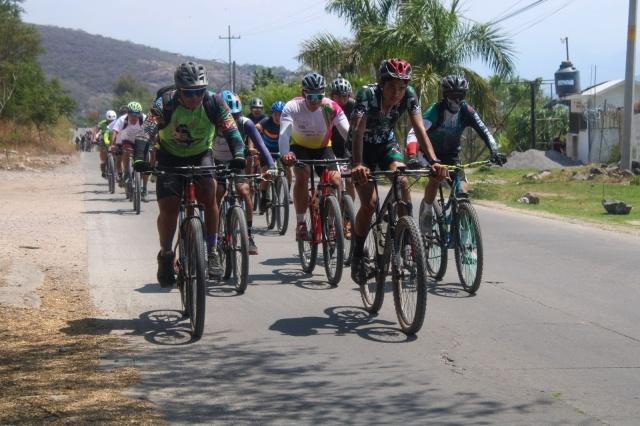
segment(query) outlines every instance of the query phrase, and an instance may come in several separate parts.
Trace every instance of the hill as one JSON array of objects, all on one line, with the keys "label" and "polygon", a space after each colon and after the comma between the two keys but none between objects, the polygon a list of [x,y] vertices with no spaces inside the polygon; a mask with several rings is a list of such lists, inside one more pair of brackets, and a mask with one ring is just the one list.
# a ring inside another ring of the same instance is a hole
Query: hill
[{"label": "hill", "polygon": [[[208,71],[210,86],[217,90],[223,87],[228,87],[228,64],[185,56],[142,45],[91,34],[84,31],[63,28],[52,26],[34,25],[41,35],[42,46],[44,51],[39,58],[42,67],[49,77],[58,77],[74,99],[78,102],[80,113],[91,111],[103,111],[108,108],[112,99],[113,82],[122,74],[131,74],[149,86],[150,90],[154,92],[161,87],[172,83],[173,72],[177,64],[190,60],[203,63]],[[236,65],[236,88],[251,86],[253,73],[259,65]],[[293,73],[281,67],[274,69],[274,74],[289,79]]]}]

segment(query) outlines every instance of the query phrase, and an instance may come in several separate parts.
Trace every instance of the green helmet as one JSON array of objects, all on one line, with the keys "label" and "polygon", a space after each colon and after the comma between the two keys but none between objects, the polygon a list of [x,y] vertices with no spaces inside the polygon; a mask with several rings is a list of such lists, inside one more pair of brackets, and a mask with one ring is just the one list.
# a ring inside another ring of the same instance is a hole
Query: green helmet
[{"label": "green helmet", "polygon": [[135,101],[133,101],[128,103],[127,107],[130,113],[140,113],[142,112],[142,108],[141,104]]}]

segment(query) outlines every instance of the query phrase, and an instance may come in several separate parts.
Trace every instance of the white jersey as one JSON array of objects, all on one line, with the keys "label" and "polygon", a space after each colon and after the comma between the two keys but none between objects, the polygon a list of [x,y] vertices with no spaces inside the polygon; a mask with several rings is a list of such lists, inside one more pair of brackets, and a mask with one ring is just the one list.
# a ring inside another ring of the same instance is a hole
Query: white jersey
[{"label": "white jersey", "polygon": [[[125,127],[127,115],[123,115],[113,122],[113,127],[110,129],[118,133],[116,137],[116,144],[119,145],[123,143],[123,141],[134,142],[138,134],[142,129],[142,123],[140,120],[135,124],[129,124]],[[143,113],[143,122],[146,117]]]}]

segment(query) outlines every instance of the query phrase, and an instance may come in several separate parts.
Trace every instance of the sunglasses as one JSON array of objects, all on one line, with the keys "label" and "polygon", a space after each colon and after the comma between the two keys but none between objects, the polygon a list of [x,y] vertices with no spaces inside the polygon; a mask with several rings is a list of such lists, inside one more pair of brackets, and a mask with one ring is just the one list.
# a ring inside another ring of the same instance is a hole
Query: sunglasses
[{"label": "sunglasses", "polygon": [[461,103],[464,99],[464,95],[460,94],[450,94],[446,96],[447,99],[453,102]]},{"label": "sunglasses", "polygon": [[306,100],[310,102],[317,102],[321,101],[324,97],[324,93],[310,93],[305,95]]},{"label": "sunglasses", "polygon": [[183,97],[190,98],[194,98],[198,97],[203,96],[206,90],[206,88],[203,88],[199,89],[181,89],[181,93]]}]

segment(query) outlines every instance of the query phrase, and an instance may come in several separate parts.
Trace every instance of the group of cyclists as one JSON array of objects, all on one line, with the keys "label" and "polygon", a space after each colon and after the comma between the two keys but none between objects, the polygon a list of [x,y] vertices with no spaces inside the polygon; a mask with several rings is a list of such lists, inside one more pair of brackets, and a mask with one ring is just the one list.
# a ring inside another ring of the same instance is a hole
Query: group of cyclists
[{"label": "group of cyclists", "polygon": [[[365,239],[376,204],[376,193],[367,176],[375,169],[394,171],[401,167],[428,166],[433,172],[426,188],[418,225],[423,233],[431,233],[433,217],[432,205],[440,182],[449,175],[448,165],[458,165],[462,131],[469,126],[476,130],[489,150],[491,161],[500,165],[502,157],[492,136],[476,112],[464,99],[470,86],[462,76],[450,75],[441,80],[441,99],[423,113],[415,90],[410,84],[413,69],[407,61],[391,57],[380,62],[378,81],[360,88],[354,95],[351,84],[339,74],[329,85],[322,74],[313,71],[302,78],[300,95],[286,102],[277,101],[270,105],[270,115],[264,114],[264,104],[260,98],[251,99],[249,115],[243,117],[240,96],[227,90],[217,93],[208,89],[209,80],[204,66],[193,62],[181,63],[174,72],[174,85],[160,92],[146,116],[138,102],[132,101],[117,114],[110,109],[92,134],[100,145],[101,171],[104,177],[107,149],[118,155],[118,175],[123,182],[130,178],[123,169],[129,155],[134,155],[134,169],[143,174],[157,167],[202,166],[225,165],[228,169],[245,170],[249,167],[260,171],[264,179],[255,189],[247,183],[238,184],[236,189],[245,201],[250,255],[259,253],[253,238],[253,191],[261,191],[259,211],[264,212],[268,203],[267,180],[274,176],[279,161],[290,184],[293,180],[293,202],[296,215],[295,239],[299,241],[310,238],[305,216],[308,203],[310,174],[314,171],[320,176],[324,167],[329,168],[332,187],[345,189],[354,199],[357,191],[360,206],[350,233],[354,245],[351,267],[352,280],[361,285],[366,281],[363,257]],[[157,176],[156,193],[159,210],[157,221],[160,249],[157,255],[158,268],[157,279],[161,287],[172,287],[176,281],[173,246],[184,176],[167,174]],[[209,276],[219,276],[222,268],[218,251],[218,234],[221,201],[224,195],[226,182],[217,180],[215,171],[196,177],[196,197],[203,207]],[[404,153],[394,131],[397,124],[406,114],[411,127]],[[311,167],[298,160],[346,159],[350,165],[341,169],[334,163]],[[404,214],[412,216],[412,203],[406,178],[401,177]],[[343,181],[340,170],[350,176]],[[145,178],[144,201],[148,197]]]}]

